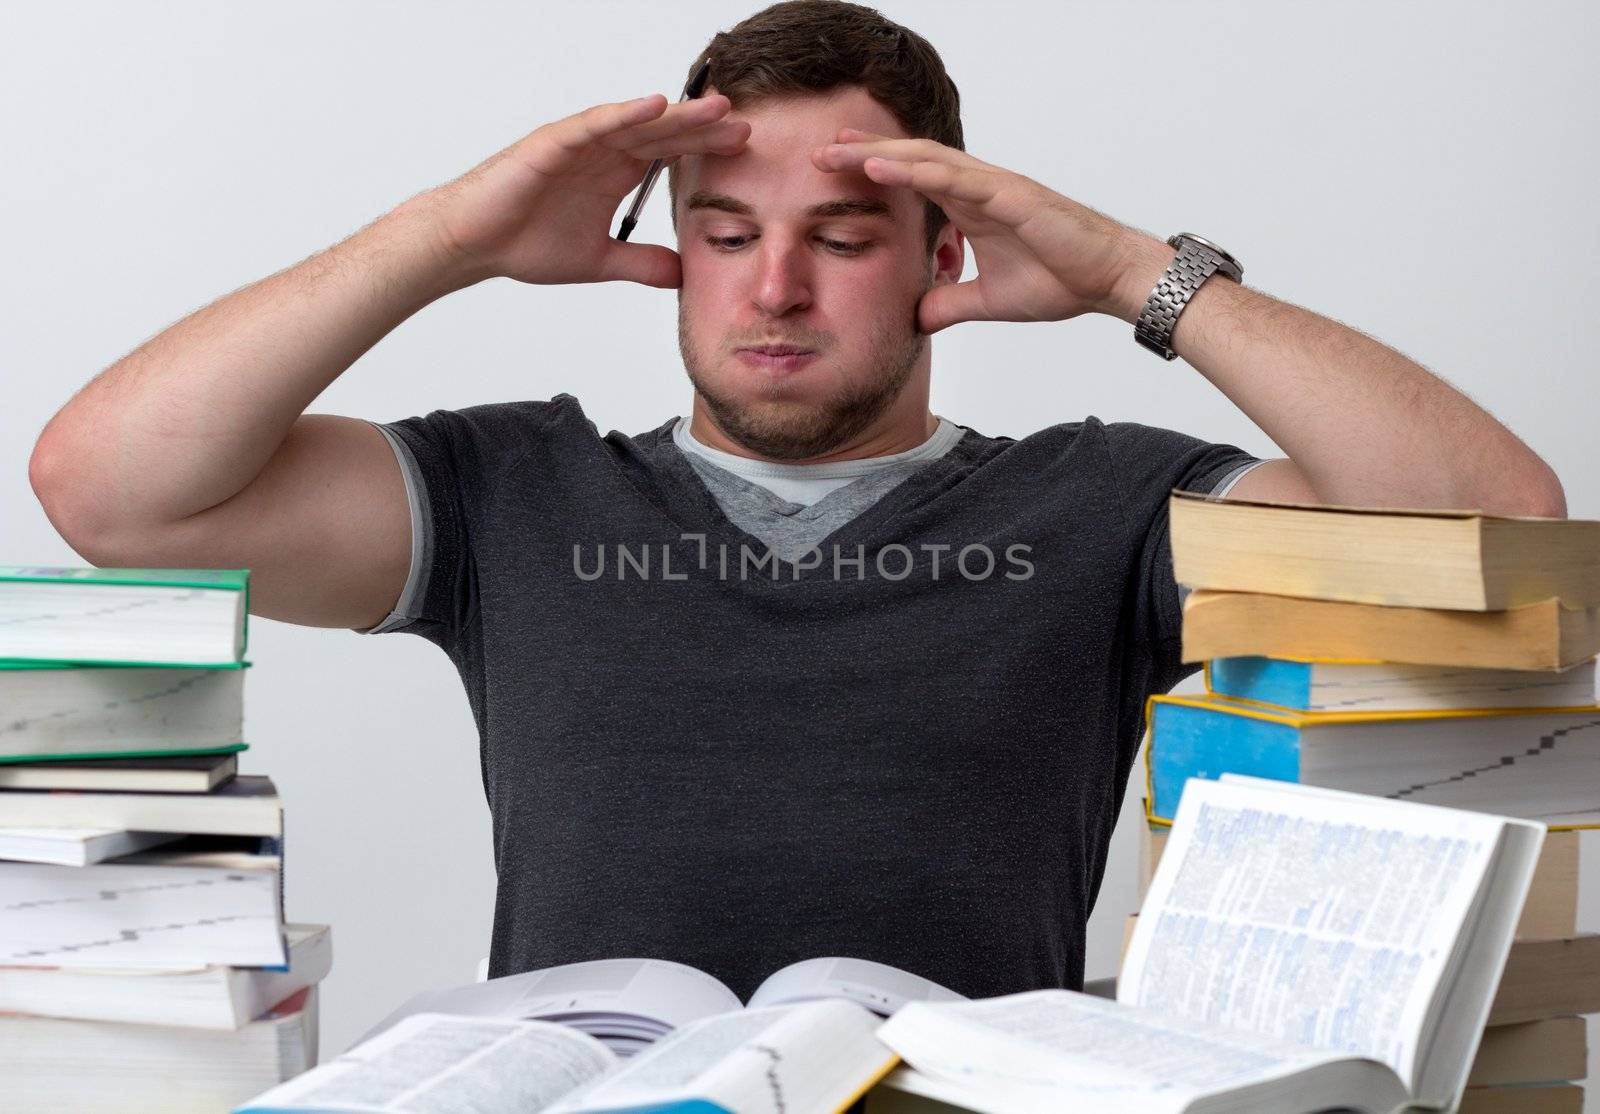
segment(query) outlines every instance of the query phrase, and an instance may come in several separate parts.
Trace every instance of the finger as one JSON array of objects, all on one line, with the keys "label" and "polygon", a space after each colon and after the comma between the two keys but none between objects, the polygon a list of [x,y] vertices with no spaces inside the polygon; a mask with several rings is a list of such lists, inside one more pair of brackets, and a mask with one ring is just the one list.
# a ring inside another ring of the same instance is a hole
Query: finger
[{"label": "finger", "polygon": [[[988,165],[963,152],[928,139],[902,139],[870,137],[868,133],[861,133],[862,139],[826,145],[814,149],[812,153],[813,162],[822,170],[841,170],[859,168],[867,158],[876,156],[904,160],[937,161],[963,166],[988,168]],[[842,129],[841,134],[855,130]]]},{"label": "finger", "polygon": [[628,154],[639,159],[672,158],[683,154],[708,153],[727,155],[735,153],[743,148],[751,133],[751,124],[743,121],[719,121],[685,133],[663,137],[659,139],[621,148]]},{"label": "finger", "polygon": [[725,95],[713,94],[704,97],[669,105],[661,115],[604,137],[603,141],[611,145],[636,144],[691,130],[722,118],[731,110],[731,101]]},{"label": "finger", "polygon": [[598,271],[596,281],[631,281],[658,288],[673,289],[681,285],[681,260],[677,252],[663,246],[610,240]]},{"label": "finger", "polygon": [[997,176],[985,171],[940,162],[922,161],[910,162],[872,156],[862,162],[862,171],[874,181],[886,185],[908,187],[937,201],[946,200],[982,206],[992,201],[999,188]]},{"label": "finger", "polygon": [[549,126],[549,136],[561,147],[572,150],[583,147],[607,136],[660,117],[669,106],[664,95],[658,93],[631,101],[593,106],[578,113],[555,122]]},{"label": "finger", "polygon": [[925,292],[918,305],[917,323],[919,331],[930,335],[958,322],[990,319],[977,278],[960,283],[935,286]]}]

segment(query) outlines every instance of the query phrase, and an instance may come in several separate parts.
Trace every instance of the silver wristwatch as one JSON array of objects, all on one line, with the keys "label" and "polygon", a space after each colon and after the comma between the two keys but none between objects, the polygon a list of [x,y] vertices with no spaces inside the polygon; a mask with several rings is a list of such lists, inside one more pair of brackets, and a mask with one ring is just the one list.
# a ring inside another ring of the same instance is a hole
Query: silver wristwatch
[{"label": "silver wristwatch", "polygon": [[1236,282],[1242,282],[1242,265],[1230,254],[1219,246],[1193,234],[1179,233],[1168,239],[1167,244],[1177,249],[1177,254],[1162,277],[1157,283],[1135,324],[1135,337],[1138,343],[1170,361],[1178,354],[1170,348],[1170,340],[1178,318],[1195,292],[1215,272]]}]

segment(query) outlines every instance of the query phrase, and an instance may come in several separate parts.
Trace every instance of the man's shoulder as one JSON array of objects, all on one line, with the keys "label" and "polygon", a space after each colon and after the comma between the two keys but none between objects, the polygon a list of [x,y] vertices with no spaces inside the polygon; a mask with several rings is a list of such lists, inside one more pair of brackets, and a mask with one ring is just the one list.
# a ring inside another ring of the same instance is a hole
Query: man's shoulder
[{"label": "man's shoulder", "polygon": [[598,436],[576,397],[563,392],[547,400],[515,400],[475,404],[455,409],[436,409],[425,414],[393,421],[372,423],[401,436],[412,448],[441,452],[455,458],[493,459],[523,453],[541,444],[560,439],[561,434],[592,437]]}]

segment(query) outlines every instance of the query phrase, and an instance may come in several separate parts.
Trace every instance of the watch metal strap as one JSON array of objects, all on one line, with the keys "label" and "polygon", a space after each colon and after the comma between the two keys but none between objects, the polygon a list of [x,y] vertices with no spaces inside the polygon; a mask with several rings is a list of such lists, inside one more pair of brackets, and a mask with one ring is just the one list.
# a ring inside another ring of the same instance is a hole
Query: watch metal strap
[{"label": "watch metal strap", "polygon": [[1185,238],[1174,237],[1177,254],[1153,290],[1135,325],[1135,336],[1138,343],[1170,361],[1178,354],[1170,348],[1170,342],[1177,319],[1195,292],[1223,264],[1223,259],[1217,252]]}]

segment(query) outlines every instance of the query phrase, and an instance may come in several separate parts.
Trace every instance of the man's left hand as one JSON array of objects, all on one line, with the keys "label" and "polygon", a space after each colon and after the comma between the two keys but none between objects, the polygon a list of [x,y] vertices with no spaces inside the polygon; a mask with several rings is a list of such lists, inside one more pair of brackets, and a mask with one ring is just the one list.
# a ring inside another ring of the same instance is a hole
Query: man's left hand
[{"label": "man's left hand", "polygon": [[918,309],[918,329],[930,334],[962,321],[1057,321],[1092,312],[1113,312],[1119,286],[1131,269],[1149,269],[1152,252],[1172,252],[1158,241],[1026,178],[929,139],[895,139],[847,127],[838,133],[839,142],[813,150],[813,163],[825,171],[857,170],[881,185],[908,187],[939,205],[971,245],[979,274],[972,280],[935,286],[924,295]]}]

